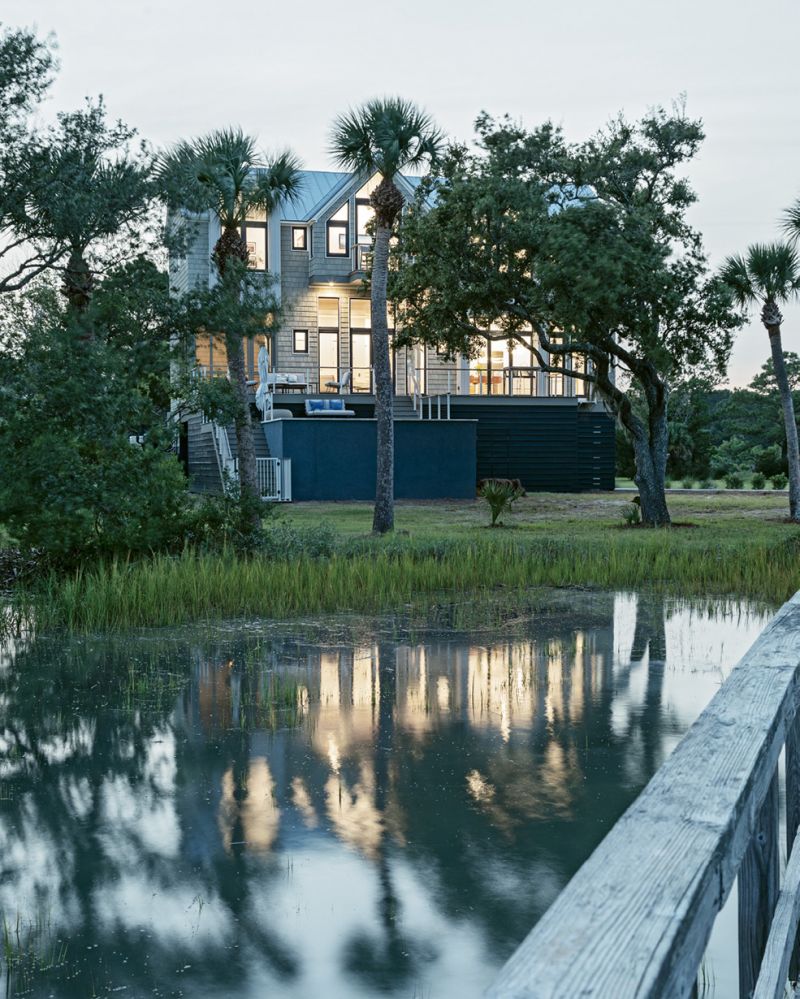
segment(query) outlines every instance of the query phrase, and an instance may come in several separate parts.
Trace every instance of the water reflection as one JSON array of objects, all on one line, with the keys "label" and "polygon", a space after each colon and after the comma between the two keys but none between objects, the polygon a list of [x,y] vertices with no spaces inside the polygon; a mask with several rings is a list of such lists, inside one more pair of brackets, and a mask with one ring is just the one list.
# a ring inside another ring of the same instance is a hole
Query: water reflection
[{"label": "water reflection", "polygon": [[0,909],[8,925],[18,925],[8,994],[82,996],[126,988],[129,995],[476,996],[662,761],[766,621],[765,612],[718,605],[693,606],[650,596],[594,595],[559,603],[515,637],[389,638],[378,630],[359,641],[312,640],[299,628],[240,628],[206,635],[9,644],[0,653]]}]

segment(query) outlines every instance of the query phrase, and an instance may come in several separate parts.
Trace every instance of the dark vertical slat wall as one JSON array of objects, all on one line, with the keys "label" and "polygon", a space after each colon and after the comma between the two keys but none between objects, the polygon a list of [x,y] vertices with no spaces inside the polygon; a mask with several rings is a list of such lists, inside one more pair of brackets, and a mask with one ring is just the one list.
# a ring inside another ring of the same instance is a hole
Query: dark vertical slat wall
[{"label": "dark vertical slat wall", "polygon": [[615,486],[615,423],[606,413],[581,409],[577,409],[578,475],[578,491],[613,490]]},{"label": "dark vertical slat wall", "polygon": [[536,405],[473,404],[453,400],[452,415],[454,419],[473,419],[477,421],[477,473],[479,479],[490,477],[518,478],[529,491],[571,492],[614,489],[615,438],[613,421],[604,413],[575,407]]},{"label": "dark vertical slat wall", "polygon": [[[493,403],[473,403],[453,398],[451,411],[453,420],[476,420],[476,475],[478,480],[489,477],[519,478],[530,491],[576,492],[614,489],[615,439],[613,422],[605,413],[579,407]],[[198,415],[188,420],[189,472],[193,490],[220,492],[221,482],[210,427],[202,425]],[[256,447],[259,458],[270,455],[265,436],[256,425]],[[348,407],[355,409],[358,417],[372,418],[372,403],[351,403],[348,399]],[[282,403],[282,408],[291,408],[298,417],[304,412],[302,404]],[[235,432],[229,427],[229,440],[234,457],[236,452]]]}]

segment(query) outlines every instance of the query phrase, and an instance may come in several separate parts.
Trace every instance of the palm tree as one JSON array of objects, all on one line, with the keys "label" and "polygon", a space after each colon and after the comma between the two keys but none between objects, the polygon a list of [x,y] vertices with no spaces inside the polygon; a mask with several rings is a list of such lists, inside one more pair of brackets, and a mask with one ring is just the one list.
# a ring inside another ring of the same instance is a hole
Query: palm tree
[{"label": "palm tree", "polygon": [[381,180],[371,195],[370,202],[374,212],[375,235],[371,280],[372,344],[375,380],[377,439],[377,476],[373,531],[382,535],[394,527],[394,452],[393,397],[386,305],[390,240],[393,228],[403,208],[404,198],[394,182],[401,170],[419,167],[436,159],[442,147],[442,135],[428,114],[409,102],[396,97],[372,100],[338,117],[334,122],[331,139],[332,156],[338,165],[358,173],[380,174]]},{"label": "palm tree", "polygon": [[761,319],[769,336],[773,365],[782,405],[786,435],[789,483],[790,516],[793,521],[800,521],[800,449],[791,388],[787,373],[781,338],[782,315],[779,306],[800,294],[800,258],[793,247],[784,243],[756,244],[748,249],[746,257],[740,255],[729,257],[723,265],[721,276],[730,289],[736,301],[743,306],[761,303]]},{"label": "palm tree", "polygon": [[[168,204],[196,211],[213,210],[219,218],[222,231],[211,256],[221,282],[234,296],[241,287],[249,257],[246,242],[242,235],[245,220],[256,212],[272,213],[282,201],[296,195],[300,187],[300,161],[288,150],[269,159],[260,155],[254,138],[236,127],[215,131],[195,140],[181,142],[162,157],[160,173]],[[237,443],[240,490],[243,505],[254,527],[259,525],[257,467],[242,333],[236,329],[225,329],[228,370],[237,403],[234,423]]]},{"label": "palm tree", "polygon": [[[26,198],[20,232],[61,270],[61,290],[74,317],[84,319],[95,287],[97,266],[103,261],[106,266],[142,252],[143,235],[155,198],[152,157],[144,151],[131,151],[130,144],[136,132],[120,122],[108,125],[103,99],[93,102],[88,101],[82,110],[59,115],[57,126],[50,129],[44,140],[34,137],[29,143],[22,159],[29,176],[38,179]],[[92,329],[85,327],[85,339],[92,339]]]}]

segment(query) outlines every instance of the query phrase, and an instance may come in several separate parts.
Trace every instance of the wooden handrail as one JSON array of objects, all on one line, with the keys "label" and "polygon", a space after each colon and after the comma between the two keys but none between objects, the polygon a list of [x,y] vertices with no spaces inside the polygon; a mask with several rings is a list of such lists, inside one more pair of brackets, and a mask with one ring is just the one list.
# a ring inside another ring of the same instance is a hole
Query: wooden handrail
[{"label": "wooden handrail", "polygon": [[[799,909],[795,896],[778,898],[778,758],[787,743],[787,834],[789,849],[794,845],[800,813],[800,776],[796,712],[800,679],[800,594],[796,594],[775,616],[662,767],[507,962],[487,994],[495,999],[605,997],[682,997],[692,995],[714,921],[739,873],[740,996],[782,996],[790,959],[795,947]],[[799,855],[791,853],[785,886],[800,885]],[[756,982],[766,946],[767,958]]]}]

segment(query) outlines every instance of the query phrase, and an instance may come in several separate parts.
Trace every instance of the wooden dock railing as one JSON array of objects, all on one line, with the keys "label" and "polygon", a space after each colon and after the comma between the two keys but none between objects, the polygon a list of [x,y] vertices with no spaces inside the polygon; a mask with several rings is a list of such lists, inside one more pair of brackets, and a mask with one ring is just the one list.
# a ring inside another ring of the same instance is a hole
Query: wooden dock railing
[{"label": "wooden dock railing", "polygon": [[[698,972],[715,919],[738,876],[740,997],[783,998],[790,973],[794,979],[797,931],[800,918],[800,849],[797,845],[800,805],[800,592],[781,608],[662,767],[507,962],[487,994],[494,999],[521,997],[624,999],[630,997],[687,997],[696,995]],[[778,761],[786,747],[786,829],[788,862],[780,889]]]}]

